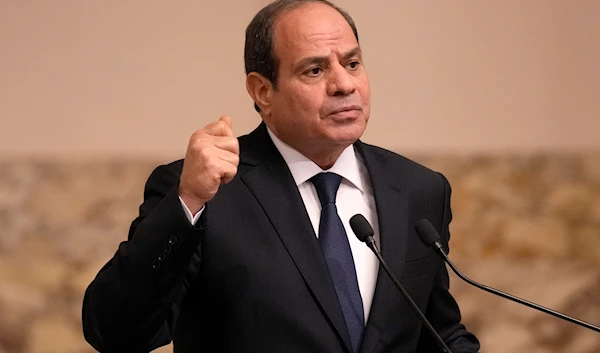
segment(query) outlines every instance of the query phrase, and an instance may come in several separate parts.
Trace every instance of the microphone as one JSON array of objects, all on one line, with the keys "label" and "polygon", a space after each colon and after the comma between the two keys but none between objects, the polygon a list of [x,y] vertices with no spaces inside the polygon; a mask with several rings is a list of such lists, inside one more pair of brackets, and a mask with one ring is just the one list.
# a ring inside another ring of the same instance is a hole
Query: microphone
[{"label": "microphone", "polygon": [[445,343],[415,303],[393,274],[387,264],[382,257],[378,249],[373,236],[374,232],[371,226],[362,214],[357,214],[352,216],[349,222],[354,233],[361,242],[365,242],[370,249],[374,252],[380,263],[396,287],[408,303],[420,320],[427,328],[428,330],[435,339],[440,349],[445,353],[452,353]]},{"label": "microphone", "polygon": [[525,300],[498,290],[478,283],[464,276],[450,260],[448,256],[440,242],[440,237],[438,233],[431,223],[426,218],[416,222],[415,229],[422,242],[428,247],[432,248],[451,268],[462,280],[474,286],[483,290],[518,303],[554,316],[570,322],[597,332],[600,332],[600,328],[591,324],[569,316],[545,307]]}]

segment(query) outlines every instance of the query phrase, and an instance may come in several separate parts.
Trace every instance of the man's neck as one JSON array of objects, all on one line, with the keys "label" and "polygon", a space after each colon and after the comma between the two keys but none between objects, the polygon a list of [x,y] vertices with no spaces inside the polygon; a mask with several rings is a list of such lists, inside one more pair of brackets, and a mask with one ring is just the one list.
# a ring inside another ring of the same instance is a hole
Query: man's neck
[{"label": "man's neck", "polygon": [[267,129],[272,138],[276,138],[279,142],[284,144],[301,154],[306,158],[312,161],[322,169],[327,170],[333,166],[340,156],[349,145],[342,145],[332,146],[328,148],[324,148],[323,146],[314,146],[314,148],[302,148],[282,139],[273,131],[267,127]]},{"label": "man's neck", "polygon": [[327,153],[317,154],[304,153],[303,151],[299,150],[299,152],[308,158],[320,167],[321,169],[326,170],[330,169],[335,163],[345,148],[343,148],[334,152],[328,151]]}]

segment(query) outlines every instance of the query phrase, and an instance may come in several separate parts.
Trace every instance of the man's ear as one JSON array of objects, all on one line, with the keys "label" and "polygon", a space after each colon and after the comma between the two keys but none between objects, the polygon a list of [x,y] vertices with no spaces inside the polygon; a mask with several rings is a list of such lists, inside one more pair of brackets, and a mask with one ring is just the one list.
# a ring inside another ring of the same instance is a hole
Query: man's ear
[{"label": "man's ear", "polygon": [[272,97],[273,89],[272,83],[266,78],[260,74],[255,72],[252,72],[247,75],[246,82],[246,87],[248,92],[254,101],[256,105],[260,108],[262,114],[269,115],[271,110],[271,101]]}]

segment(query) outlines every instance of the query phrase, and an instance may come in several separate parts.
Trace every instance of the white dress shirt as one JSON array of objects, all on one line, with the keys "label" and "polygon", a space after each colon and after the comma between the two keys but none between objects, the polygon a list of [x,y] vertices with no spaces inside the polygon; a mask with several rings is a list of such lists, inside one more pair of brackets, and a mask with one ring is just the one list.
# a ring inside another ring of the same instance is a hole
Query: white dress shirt
[{"label": "white dress shirt", "polygon": [[[269,128],[268,133],[288,166],[297,186],[307,211],[315,233],[318,238],[321,209],[321,205],[315,188],[310,179],[315,175],[322,172],[333,172],[343,177],[336,196],[336,202],[337,210],[347,234],[355,265],[359,288],[363,304],[365,325],[369,315],[378,274],[379,262],[370,249],[355,236],[349,224],[350,218],[356,214],[362,214],[373,227],[375,239],[379,245],[379,230],[374,197],[369,175],[360,155],[356,153],[352,145],[348,146],[329,170],[322,169],[312,161],[279,139]],[[180,197],[180,200],[187,217],[192,224],[196,223],[204,208],[193,216]]]},{"label": "white dress shirt", "polygon": [[272,131],[268,131],[275,145],[284,159],[297,185],[315,232],[318,238],[321,210],[321,205],[315,188],[310,179],[315,175],[322,172],[333,172],[343,177],[336,196],[336,204],[338,212],[346,231],[354,260],[360,292],[363,303],[365,323],[369,315],[377,278],[379,264],[377,259],[370,249],[355,236],[349,224],[350,218],[354,215],[360,213],[369,221],[375,232],[375,239],[379,245],[379,235],[375,204],[372,188],[369,175],[360,155],[356,153],[352,145],[348,146],[342,153],[332,167],[325,171],[312,161],[279,139]]}]

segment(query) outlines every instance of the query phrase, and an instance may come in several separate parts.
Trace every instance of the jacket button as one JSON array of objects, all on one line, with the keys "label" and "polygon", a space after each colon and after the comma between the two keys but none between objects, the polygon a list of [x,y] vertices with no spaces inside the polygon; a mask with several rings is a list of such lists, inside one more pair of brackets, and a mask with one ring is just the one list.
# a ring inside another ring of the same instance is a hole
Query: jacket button
[{"label": "jacket button", "polygon": [[179,239],[175,236],[171,236],[168,241],[168,244],[171,245],[171,246],[176,244],[178,240]]},{"label": "jacket button", "polygon": [[152,267],[154,270],[158,270],[159,269],[161,265],[159,261],[154,261],[153,265],[152,263]]},{"label": "jacket button", "polygon": [[172,249],[170,245],[167,245],[164,250],[164,251],[167,255],[170,254]]}]

